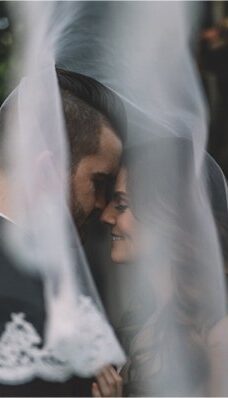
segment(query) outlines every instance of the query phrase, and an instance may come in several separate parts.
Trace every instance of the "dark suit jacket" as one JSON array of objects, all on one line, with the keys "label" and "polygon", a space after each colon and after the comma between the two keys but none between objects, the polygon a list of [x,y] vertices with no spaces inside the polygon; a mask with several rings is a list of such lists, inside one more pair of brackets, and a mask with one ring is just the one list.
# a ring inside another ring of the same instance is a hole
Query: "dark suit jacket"
[{"label": "dark suit jacket", "polygon": [[[43,329],[45,317],[45,310],[43,294],[43,288],[42,283],[39,277],[22,271],[16,266],[15,261],[7,252],[4,246],[2,234],[3,224],[8,222],[0,216],[0,335],[4,331],[6,322],[10,322],[10,314],[24,312],[27,321],[31,322],[39,334],[43,337]],[[31,397],[40,396],[91,396],[91,381],[86,379],[82,379],[74,377],[64,383],[58,383],[46,382],[40,379],[36,379],[28,383],[13,386],[0,384],[0,396],[27,396]]]}]

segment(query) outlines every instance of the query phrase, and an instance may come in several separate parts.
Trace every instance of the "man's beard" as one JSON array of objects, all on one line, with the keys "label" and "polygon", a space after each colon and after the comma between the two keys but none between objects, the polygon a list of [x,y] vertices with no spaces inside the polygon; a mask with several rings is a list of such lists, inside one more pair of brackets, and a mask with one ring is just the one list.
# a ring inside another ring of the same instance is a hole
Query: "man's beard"
[{"label": "man's beard", "polygon": [[79,234],[82,239],[83,231],[83,227],[86,223],[88,217],[83,208],[80,202],[75,199],[72,198],[71,203],[71,213],[75,227],[76,227]]},{"label": "man's beard", "polygon": [[74,203],[72,207],[71,206],[71,211],[72,217],[74,221],[76,227],[79,229],[82,227],[86,220],[87,216],[82,206],[79,202]]},{"label": "man's beard", "polygon": [[80,202],[74,196],[71,201],[71,215],[73,219],[74,224],[76,228],[82,242],[84,242],[86,238],[86,236],[91,227],[91,223],[93,224],[97,222],[99,219],[100,213],[101,212],[97,210],[93,210],[89,215],[87,215],[82,206]]}]

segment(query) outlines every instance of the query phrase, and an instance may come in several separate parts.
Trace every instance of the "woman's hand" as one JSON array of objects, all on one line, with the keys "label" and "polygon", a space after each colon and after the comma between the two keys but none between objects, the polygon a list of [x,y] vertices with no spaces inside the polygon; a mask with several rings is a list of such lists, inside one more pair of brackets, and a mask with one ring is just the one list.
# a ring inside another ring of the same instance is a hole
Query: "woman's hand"
[{"label": "woman's hand", "polygon": [[98,376],[97,374],[96,380],[97,381],[92,384],[92,396],[95,397],[122,397],[122,378],[112,366],[106,366]]}]

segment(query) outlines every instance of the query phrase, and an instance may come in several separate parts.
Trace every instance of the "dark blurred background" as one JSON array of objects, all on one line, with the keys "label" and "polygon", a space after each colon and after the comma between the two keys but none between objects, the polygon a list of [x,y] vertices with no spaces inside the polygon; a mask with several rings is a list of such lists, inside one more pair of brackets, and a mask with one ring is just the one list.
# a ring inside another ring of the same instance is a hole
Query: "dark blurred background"
[{"label": "dark blurred background", "polygon": [[9,18],[6,6],[6,2],[1,1],[0,4],[0,102],[1,105],[7,94],[7,88],[8,72],[10,64],[10,55],[13,43],[12,24]]},{"label": "dark blurred background", "polygon": [[[219,164],[228,178],[228,1],[204,1],[202,2],[189,2],[190,6],[195,14],[195,18],[197,27],[197,37],[194,46],[194,56],[198,65],[205,93],[207,98],[210,115],[210,120],[208,146],[209,151]],[[13,88],[13,82],[10,82],[9,73],[10,68],[17,68],[20,59],[10,57],[14,43],[16,38],[23,28],[20,24],[19,19],[12,22],[7,7],[8,2],[0,1],[0,105],[9,93],[8,91]]]},{"label": "dark blurred background", "polygon": [[203,84],[208,101],[210,113],[209,139],[208,146],[209,151],[221,166],[227,178],[228,176],[228,1],[212,1],[210,2],[205,2],[203,6],[202,21],[198,42],[197,51],[197,60]]}]

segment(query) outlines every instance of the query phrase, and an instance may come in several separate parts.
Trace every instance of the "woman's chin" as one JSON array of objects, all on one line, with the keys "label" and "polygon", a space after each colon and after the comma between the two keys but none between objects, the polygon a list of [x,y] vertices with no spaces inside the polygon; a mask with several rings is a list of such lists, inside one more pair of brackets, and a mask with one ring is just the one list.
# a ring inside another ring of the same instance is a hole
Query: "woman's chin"
[{"label": "woman's chin", "polygon": [[113,263],[118,264],[128,263],[129,262],[128,255],[127,257],[124,253],[120,253],[116,250],[112,250],[111,253],[111,258]]},{"label": "woman's chin", "polygon": [[111,255],[112,262],[116,264],[121,264],[126,262],[126,260],[125,256],[121,253],[116,252],[116,250],[112,250]]}]

